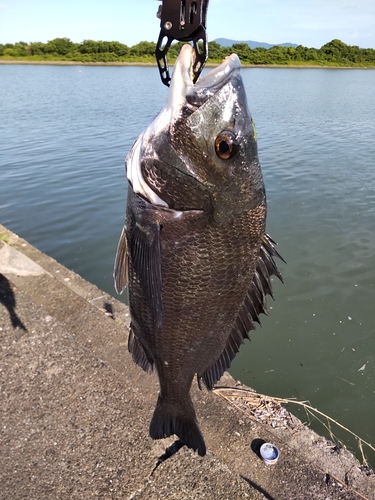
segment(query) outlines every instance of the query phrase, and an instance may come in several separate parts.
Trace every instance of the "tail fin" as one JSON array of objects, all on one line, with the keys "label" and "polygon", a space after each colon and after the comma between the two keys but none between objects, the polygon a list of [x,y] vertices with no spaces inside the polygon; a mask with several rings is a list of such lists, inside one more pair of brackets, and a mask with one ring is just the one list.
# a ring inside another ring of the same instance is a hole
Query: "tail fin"
[{"label": "tail fin", "polygon": [[181,411],[176,412],[176,405],[163,400],[159,395],[156,407],[151,421],[149,430],[150,436],[154,439],[159,439],[167,437],[173,434],[177,435],[184,444],[195,451],[201,456],[206,455],[206,448],[204,439],[197,423],[194,409],[191,402]]}]

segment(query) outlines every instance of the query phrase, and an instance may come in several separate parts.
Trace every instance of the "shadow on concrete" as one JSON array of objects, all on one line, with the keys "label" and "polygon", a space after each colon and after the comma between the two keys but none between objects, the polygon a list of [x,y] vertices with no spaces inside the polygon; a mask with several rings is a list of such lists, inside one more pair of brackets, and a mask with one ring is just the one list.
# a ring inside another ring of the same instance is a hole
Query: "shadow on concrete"
[{"label": "shadow on concrete", "polygon": [[184,446],[185,446],[183,442],[179,439],[178,439],[167,448],[164,454],[159,457],[157,463],[152,471],[151,476],[152,476],[160,464],[164,462],[175,454]]},{"label": "shadow on concrete", "polygon": [[[275,498],[268,493],[261,487],[250,479],[246,477],[241,475],[242,479],[243,479],[250,485],[255,489],[264,495],[264,497],[268,500],[275,500]],[[257,438],[252,441],[251,446],[252,451],[262,460],[260,452],[260,447],[266,442],[262,439]]]},{"label": "shadow on concrete", "polygon": [[265,442],[267,442],[262,439],[257,438],[252,441],[251,446],[252,451],[262,460],[261,454],[260,453],[260,449],[263,444],[265,444]]},{"label": "shadow on concrete", "polygon": [[15,295],[12,289],[11,284],[7,278],[2,274],[0,272],[0,303],[4,305],[8,311],[9,315],[13,328],[19,328],[27,332],[27,329],[21,320],[16,313],[16,300]]},{"label": "shadow on concrete", "polygon": [[250,486],[259,492],[263,494],[264,497],[268,500],[276,500],[274,497],[269,494],[261,487],[250,479],[242,475],[241,474],[241,478],[247,482]]}]

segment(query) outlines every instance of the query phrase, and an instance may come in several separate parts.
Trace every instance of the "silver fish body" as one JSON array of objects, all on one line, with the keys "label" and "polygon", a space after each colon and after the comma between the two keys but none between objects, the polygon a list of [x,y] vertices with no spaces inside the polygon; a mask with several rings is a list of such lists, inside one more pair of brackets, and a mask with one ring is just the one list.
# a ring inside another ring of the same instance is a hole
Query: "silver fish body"
[{"label": "silver fish body", "polygon": [[265,309],[265,296],[271,293],[270,275],[281,277],[274,261],[277,252],[271,239],[265,232],[266,204],[264,184],[258,159],[255,129],[248,108],[237,55],[233,55],[195,84],[191,82],[190,71],[193,61],[193,51],[189,45],[184,45],[176,62],[168,100],[165,107],[137,140],[127,158],[128,196],[126,218],[117,253],[114,273],[116,289],[121,292],[128,284],[131,320],[128,346],[135,362],[148,372],[157,371],[160,384],[160,392],[150,427],[150,437],[157,439],[176,434],[184,444],[204,455],[206,449],[189,393],[194,376],[210,390],[230,365],[244,340]]}]

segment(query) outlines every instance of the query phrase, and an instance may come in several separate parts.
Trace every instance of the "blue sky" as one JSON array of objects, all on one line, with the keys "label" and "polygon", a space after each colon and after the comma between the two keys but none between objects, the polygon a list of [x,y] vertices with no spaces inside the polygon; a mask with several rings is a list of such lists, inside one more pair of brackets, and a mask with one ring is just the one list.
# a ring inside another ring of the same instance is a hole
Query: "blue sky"
[{"label": "blue sky", "polygon": [[[221,37],[239,40],[252,40],[271,43],[290,42],[318,48],[328,41],[337,38],[350,45],[375,48],[375,0],[210,0],[207,24],[209,40]],[[0,43],[13,43],[17,41],[40,41],[44,42],[57,37],[67,37],[78,43],[85,39],[104,40],[116,40],[131,46],[142,40],[156,41],[159,33],[159,22],[155,15],[160,2],[153,0],[0,0]]]}]

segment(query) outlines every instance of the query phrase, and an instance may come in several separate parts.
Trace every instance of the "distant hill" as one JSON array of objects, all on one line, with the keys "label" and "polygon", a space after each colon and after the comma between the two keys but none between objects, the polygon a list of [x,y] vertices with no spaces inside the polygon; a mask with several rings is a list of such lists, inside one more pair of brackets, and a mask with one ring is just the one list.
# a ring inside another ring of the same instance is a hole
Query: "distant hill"
[{"label": "distant hill", "polygon": [[273,44],[269,44],[264,42],[250,41],[252,40],[246,41],[239,41],[223,38],[216,38],[218,39],[213,40],[222,46],[226,47],[230,47],[234,44],[239,43],[245,43],[249,45],[252,49],[256,48],[261,47],[268,49],[274,46],[294,47],[295,48],[299,45],[297,44],[289,43]]}]

